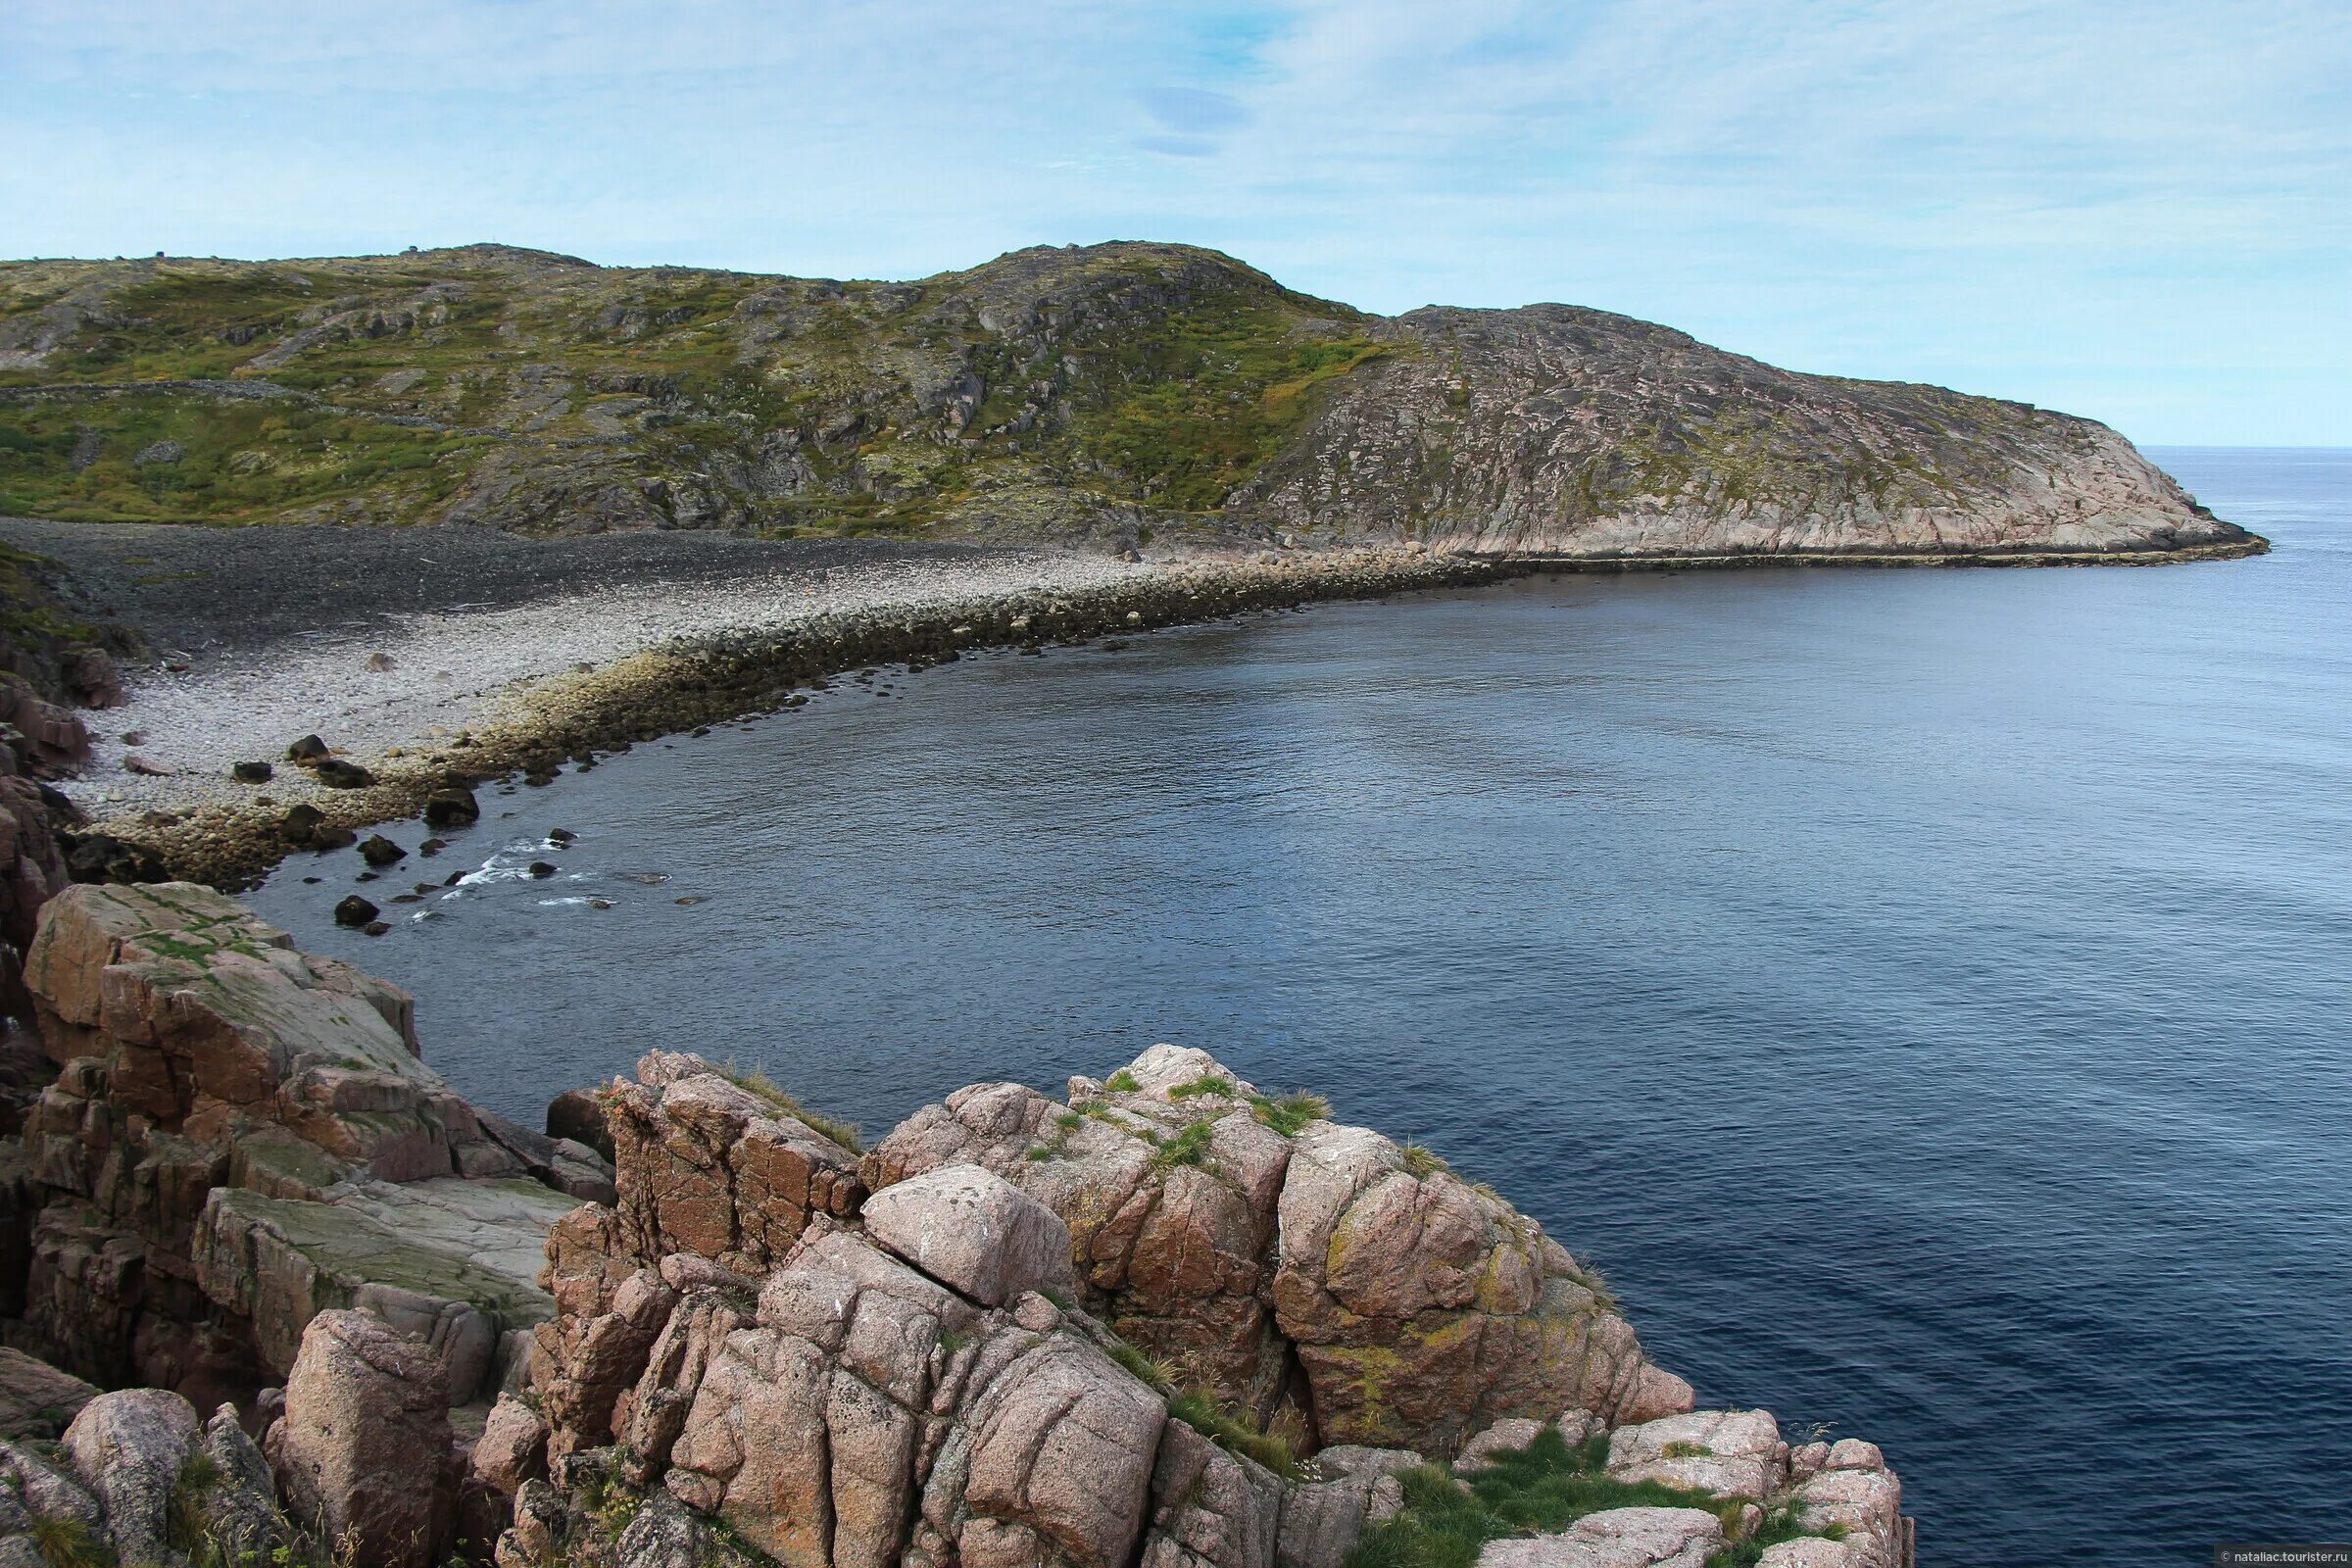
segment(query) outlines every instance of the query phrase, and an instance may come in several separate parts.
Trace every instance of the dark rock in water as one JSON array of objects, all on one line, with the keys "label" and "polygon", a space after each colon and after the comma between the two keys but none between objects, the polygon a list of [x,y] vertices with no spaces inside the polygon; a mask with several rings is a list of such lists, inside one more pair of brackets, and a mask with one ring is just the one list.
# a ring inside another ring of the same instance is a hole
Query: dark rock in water
[{"label": "dark rock in water", "polygon": [[361,883],[368,883],[378,879],[378,874],[372,870],[360,873],[354,880]]},{"label": "dark rock in water", "polygon": [[284,759],[302,765],[313,765],[329,756],[328,749],[322,739],[318,734],[311,734],[298,740],[288,747]]},{"label": "dark rock in water", "polygon": [[365,767],[339,759],[326,758],[318,760],[315,765],[319,782],[326,787],[338,789],[356,789],[373,786],[377,781],[372,772]]},{"label": "dark rock in water", "polygon": [[422,902],[424,895],[413,892],[391,897],[387,902],[397,905],[415,905]]},{"label": "dark rock in water", "polygon": [[435,856],[448,845],[445,841],[437,837],[424,840],[418,847],[417,853],[423,857],[429,858]]},{"label": "dark rock in water", "polygon": [[355,928],[363,927],[376,918],[380,911],[376,906],[362,896],[355,894],[346,896],[333,909],[333,919],[338,925]]},{"label": "dark rock in water", "polygon": [[523,783],[533,787],[544,787],[553,783],[558,775],[553,770],[536,769],[525,773]]},{"label": "dark rock in water", "polygon": [[368,922],[362,929],[364,934],[371,936],[380,936],[387,933],[390,928],[389,924],[380,919]]},{"label": "dark rock in water", "polygon": [[321,882],[323,878],[314,875],[302,877],[301,881],[306,885],[316,885]]},{"label": "dark rock in water", "polygon": [[360,853],[370,866],[380,868],[391,865],[407,858],[408,852],[399,845],[380,834],[372,835],[360,845]]},{"label": "dark rock in water", "polygon": [[593,898],[588,901],[589,906],[594,909],[603,910],[608,910],[615,906],[612,901],[599,898]]},{"label": "dark rock in water", "polygon": [[559,867],[545,860],[535,860],[527,866],[528,873],[532,878],[541,879],[552,877],[558,874]]},{"label": "dark rock in water", "polygon": [[468,826],[479,820],[480,810],[477,800],[468,788],[454,786],[435,791],[426,799],[421,817],[428,827],[438,830]]},{"label": "dark rock in water", "polygon": [[357,842],[356,832],[350,828],[337,826],[327,826],[318,829],[313,838],[312,847],[322,852],[349,848]]},{"label": "dark rock in water", "polygon": [[548,1105],[544,1123],[547,1136],[559,1140],[569,1139],[595,1150],[609,1159],[613,1158],[613,1140],[601,1105],[593,1092],[581,1088],[561,1093]]},{"label": "dark rock in water", "polygon": [[691,906],[707,901],[706,896],[685,896],[672,901],[679,906]]},{"label": "dark rock in water", "polygon": [[577,834],[561,826],[550,831],[548,835],[549,842],[561,846],[567,846],[576,842]]},{"label": "dark rock in water", "polygon": [[235,780],[242,783],[257,784],[270,781],[274,775],[273,765],[267,761],[240,761],[232,766],[231,773]]}]

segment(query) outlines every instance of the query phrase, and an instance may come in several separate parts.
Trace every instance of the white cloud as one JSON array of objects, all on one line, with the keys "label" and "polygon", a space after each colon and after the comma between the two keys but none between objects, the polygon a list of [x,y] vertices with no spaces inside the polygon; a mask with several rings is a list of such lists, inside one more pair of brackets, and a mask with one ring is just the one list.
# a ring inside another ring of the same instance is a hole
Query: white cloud
[{"label": "white cloud", "polygon": [[1289,6],[881,3],[849,7],[727,0],[412,0],[404,5],[238,0],[15,0],[0,13],[0,196],[18,253],[176,251],[281,254],[499,237],[605,258],[907,276],[1036,241],[1155,236],[1219,244],[1301,286],[1384,309],[1562,297],[1662,318],[1743,350],[1816,368],[1943,379],[2099,413],[2128,406],[2150,437],[2352,439],[2345,277],[2352,276],[2352,16],[2339,3],[1794,4],[1770,0],[1624,0],[1567,7],[1503,0],[1300,0]]}]

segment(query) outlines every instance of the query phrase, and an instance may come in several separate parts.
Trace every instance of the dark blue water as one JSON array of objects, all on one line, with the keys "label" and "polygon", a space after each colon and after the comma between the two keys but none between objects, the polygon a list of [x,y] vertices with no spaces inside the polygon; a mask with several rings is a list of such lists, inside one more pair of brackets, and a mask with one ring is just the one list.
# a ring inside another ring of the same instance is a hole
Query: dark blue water
[{"label": "dark blue water", "polygon": [[519,1117],[659,1043],[764,1064],[803,1097],[877,1129],[965,1081],[1102,1072],[1156,1039],[1207,1047],[1260,1085],[1322,1089],[1344,1116],[1422,1139],[1603,1264],[1655,1355],[1724,1401],[1880,1440],[1904,1476],[1927,1560],[1940,1564],[2204,1563],[2214,1541],[2352,1537],[2352,453],[2177,451],[2159,457],[2212,507],[2278,543],[2265,560],[2155,569],[1759,572],[1542,581],[1157,635],[1125,649],[986,659],[828,696],[805,712],[633,755],[512,800],[467,849],[518,868],[547,827],[577,830],[561,882],[486,879],[376,942],[326,924],[356,861],[295,864],[256,901],[309,946],[341,953],[417,992],[428,1054],[463,1090]]}]

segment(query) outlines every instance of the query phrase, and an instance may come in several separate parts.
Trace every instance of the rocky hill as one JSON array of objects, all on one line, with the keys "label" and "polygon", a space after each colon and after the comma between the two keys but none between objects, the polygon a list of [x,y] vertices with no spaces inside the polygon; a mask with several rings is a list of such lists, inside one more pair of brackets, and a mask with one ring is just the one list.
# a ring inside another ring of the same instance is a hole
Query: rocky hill
[{"label": "rocky hill", "polygon": [[618,269],[494,245],[383,257],[262,263],[178,259],[0,264],[0,513],[68,519],[479,524],[541,534],[651,526],[1076,540],[1120,546],[1290,537],[1307,544],[1415,540],[1465,553],[1545,558],[2233,554],[2262,543],[2206,513],[2113,431],[2088,420],[1930,387],[1790,374],[1637,320],[1561,305],[1379,317],[1297,293],[1222,254],[1183,246],[1128,243],[1014,252],[974,270],[902,283],[792,278],[677,268]]}]

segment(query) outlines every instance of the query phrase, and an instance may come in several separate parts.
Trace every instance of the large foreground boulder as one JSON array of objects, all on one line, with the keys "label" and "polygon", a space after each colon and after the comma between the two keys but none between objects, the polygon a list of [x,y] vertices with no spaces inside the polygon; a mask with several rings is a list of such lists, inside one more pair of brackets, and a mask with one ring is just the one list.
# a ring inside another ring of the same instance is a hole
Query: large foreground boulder
[{"label": "large foreground boulder", "polygon": [[983,1167],[959,1164],[915,1177],[866,1200],[861,1217],[867,1237],[982,1306],[997,1307],[1027,1291],[1069,1297],[1075,1290],[1068,1229],[1050,1208]]},{"label": "large foreground boulder", "polygon": [[455,1521],[456,1482],[450,1471],[452,1441],[445,1372],[433,1352],[365,1311],[334,1310],[312,1317],[284,1392],[284,1414],[270,1427],[268,1451],[290,1514],[315,1535],[329,1542],[349,1538],[360,1568],[427,1568],[439,1561]]},{"label": "large foreground boulder", "polygon": [[173,1492],[190,1455],[202,1442],[202,1423],[185,1399],[167,1391],[139,1389],[107,1394],[86,1405],[68,1431],[63,1445],[80,1481],[98,1500],[116,1550],[128,1563],[164,1563],[173,1555],[172,1537]]}]

